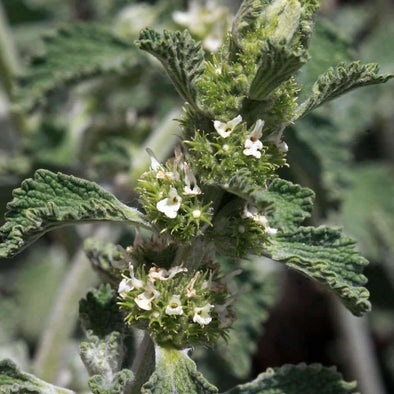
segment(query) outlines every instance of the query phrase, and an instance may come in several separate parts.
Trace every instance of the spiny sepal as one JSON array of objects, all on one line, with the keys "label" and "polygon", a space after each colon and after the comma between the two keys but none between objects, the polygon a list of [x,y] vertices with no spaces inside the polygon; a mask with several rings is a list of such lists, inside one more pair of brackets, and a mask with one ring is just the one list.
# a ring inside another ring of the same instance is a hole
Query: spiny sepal
[{"label": "spiny sepal", "polygon": [[56,228],[66,225],[84,222],[109,221],[125,222],[148,226],[142,214],[135,209],[127,206],[119,201],[116,197],[93,182],[72,176],[41,169],[35,172],[34,178],[23,181],[20,188],[13,190],[13,200],[7,204],[6,222],[0,229],[0,257],[10,257],[20,252],[26,247],[47,232]]},{"label": "spiny sepal", "polygon": [[189,349],[179,350],[167,347],[161,347],[155,344],[155,353],[156,367],[154,372],[147,383],[142,386],[141,393],[146,394],[173,393],[203,394],[218,393],[218,389],[207,381],[197,369],[194,361],[189,358],[187,354]]},{"label": "spiny sepal", "polygon": [[265,247],[272,259],[282,262],[313,280],[318,282],[338,295],[345,306],[356,316],[360,316],[372,309],[369,300],[369,291],[363,286],[367,283],[367,279],[362,272],[368,261],[355,250],[356,243],[353,239],[343,236],[340,229],[323,226],[318,228],[310,227],[300,227],[293,232],[279,233],[271,236]]},{"label": "spiny sepal", "polygon": [[338,373],[335,367],[324,367],[319,364],[312,364],[310,365],[302,364],[296,365],[287,365],[277,368],[270,368],[265,372],[260,374],[256,379],[251,382],[237,386],[223,394],[269,394],[273,393],[278,394],[329,394],[333,393],[338,394],[356,394],[356,382],[348,382],[344,381],[342,375]]},{"label": "spiny sepal", "polygon": [[203,234],[206,228],[212,225],[211,221],[212,213],[210,201],[205,200],[203,192],[200,188],[189,164],[185,162],[181,154],[177,154],[175,158],[171,158],[164,166],[158,163],[151,152],[150,152],[154,168],[144,173],[139,180],[138,190],[140,193],[140,199],[149,219],[157,228],[160,233],[171,236],[176,240],[184,242],[190,241],[192,238]]},{"label": "spiny sepal", "polygon": [[212,270],[199,271],[189,274],[186,269],[180,266],[173,267],[168,270],[153,266],[149,271],[143,266],[135,271],[132,265],[124,273],[124,278],[119,285],[119,304],[125,315],[126,324],[149,330],[150,334],[159,345],[174,347],[179,349],[200,344],[211,345],[215,343],[220,336],[225,336],[235,317],[231,305],[233,300],[227,289],[225,281],[218,277]]}]

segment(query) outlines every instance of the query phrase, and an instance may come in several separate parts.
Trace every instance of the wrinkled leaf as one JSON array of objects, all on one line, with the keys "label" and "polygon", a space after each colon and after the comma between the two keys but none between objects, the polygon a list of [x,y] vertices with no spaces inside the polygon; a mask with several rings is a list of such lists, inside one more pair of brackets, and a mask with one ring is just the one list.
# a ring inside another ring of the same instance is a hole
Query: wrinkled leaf
[{"label": "wrinkled leaf", "polygon": [[37,170],[33,179],[28,179],[22,182],[21,188],[15,189],[13,193],[14,199],[7,205],[6,222],[0,229],[0,257],[9,257],[18,253],[45,233],[55,228],[70,224],[97,221],[112,221],[129,222],[137,224],[144,224],[143,216],[135,209],[128,207],[115,198],[112,194],[108,192],[95,183],[82,179],[59,173],[55,174],[47,170]]},{"label": "wrinkled leaf", "polygon": [[355,241],[342,235],[339,229],[322,226],[318,228],[310,227],[300,227],[295,232],[279,233],[271,237],[270,242],[265,246],[271,258],[277,261],[283,262],[288,266],[300,272],[331,290],[338,295],[345,306],[356,316],[360,316],[371,309],[368,290],[364,286],[368,280],[362,273],[364,268],[369,262],[355,250]]},{"label": "wrinkled leaf", "polygon": [[0,360],[0,386],[2,394],[24,394],[22,393],[31,394],[75,394],[73,391],[55,386],[45,382],[33,375],[20,371],[16,365],[10,359]]},{"label": "wrinkled leaf", "polygon": [[378,75],[378,64],[362,64],[358,61],[349,63],[342,63],[335,67],[329,69],[325,74],[321,75],[312,87],[311,93],[308,99],[301,104],[297,109],[293,120],[298,119],[321,105],[356,88],[371,85],[383,83],[394,77],[394,74]]},{"label": "wrinkled leaf", "polygon": [[16,104],[28,111],[34,109],[37,105],[46,103],[48,94],[63,87],[87,78],[110,72],[117,72],[126,73],[138,64],[135,48],[131,45],[114,36],[106,27],[85,23],[62,27],[53,34],[44,38],[44,53],[32,59],[16,91]]},{"label": "wrinkled leaf", "polygon": [[335,368],[329,368],[316,364],[308,365],[300,364],[298,365],[286,365],[279,368],[269,369],[265,372],[261,374],[252,382],[240,385],[225,393],[228,394],[320,394],[347,394],[356,393],[356,382],[344,382],[341,374],[337,372]]}]

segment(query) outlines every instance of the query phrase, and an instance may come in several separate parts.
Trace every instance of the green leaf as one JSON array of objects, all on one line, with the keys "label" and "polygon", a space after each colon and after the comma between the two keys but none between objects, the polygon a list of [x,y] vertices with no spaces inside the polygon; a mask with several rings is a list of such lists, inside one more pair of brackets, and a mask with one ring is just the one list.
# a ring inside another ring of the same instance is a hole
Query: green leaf
[{"label": "green leaf", "polygon": [[344,382],[341,374],[337,372],[335,368],[329,368],[316,364],[308,365],[300,364],[298,365],[285,365],[279,368],[270,368],[265,372],[261,374],[252,382],[240,385],[225,393],[228,394],[326,394],[347,394],[356,393],[356,382]]},{"label": "green leaf", "polygon": [[2,394],[75,394],[73,391],[55,386],[45,382],[33,375],[20,371],[16,365],[10,359],[0,360],[0,385]]},{"label": "green leaf", "polygon": [[273,179],[268,188],[265,189],[250,183],[247,173],[238,172],[230,181],[229,186],[225,189],[253,203],[266,211],[269,218],[270,225],[281,230],[292,230],[298,227],[306,218],[310,217],[313,204],[314,192],[307,188],[303,188],[298,185],[286,180],[278,178]]},{"label": "green leaf", "polygon": [[261,56],[260,65],[259,65],[255,76],[251,84],[249,92],[249,98],[253,100],[260,101],[266,99],[269,94],[280,85],[287,80],[299,70],[308,60],[308,56],[306,52],[302,51],[295,51],[286,47],[270,41],[267,41],[264,45]]},{"label": "green leaf", "polygon": [[111,193],[105,190],[95,183],[82,179],[59,173],[55,174],[47,170],[37,170],[33,179],[28,179],[22,182],[21,188],[13,190],[14,199],[7,205],[6,222],[0,229],[0,257],[9,257],[17,254],[48,231],[69,224],[74,224],[83,222],[104,221],[130,222],[135,224],[146,225],[142,214],[135,209],[128,207],[115,198]]},{"label": "green leaf", "polygon": [[140,63],[133,46],[114,36],[106,27],[85,23],[83,24],[76,24],[60,28],[52,35],[44,38],[44,53],[32,59],[26,71],[25,76],[21,79],[19,87],[16,92],[16,101],[23,109],[28,111],[33,109],[39,104],[44,104],[47,100],[47,95],[58,89],[87,78],[110,72],[119,72],[126,73]]},{"label": "green leaf", "polygon": [[334,66],[344,61],[349,62],[354,59],[350,44],[338,31],[338,29],[331,25],[328,21],[323,19],[316,22],[313,33],[309,50],[310,59],[306,65],[302,67],[297,75],[297,79],[302,87],[300,98],[306,99],[308,94],[317,78],[329,68]]},{"label": "green leaf", "polygon": [[117,304],[117,295],[115,291],[111,289],[109,284],[103,284],[98,289],[94,289],[87,293],[86,299],[81,299],[79,303],[79,316],[82,324],[85,330],[91,330],[93,334],[101,338],[102,338],[114,331],[122,331],[123,327],[123,319]]},{"label": "green leaf", "polygon": [[269,219],[270,226],[278,229],[287,231],[296,229],[305,219],[311,216],[313,203],[314,193],[311,189],[302,187],[291,182],[276,177],[271,183],[267,190],[260,189],[253,194],[253,198],[257,205],[261,204],[266,205],[268,204],[267,215]]},{"label": "green leaf", "polygon": [[139,38],[136,43],[139,48],[148,52],[157,58],[163,65],[167,73],[178,92],[188,103],[198,110],[196,99],[197,93],[195,83],[203,71],[204,54],[200,42],[194,41],[187,30],[180,32],[171,32],[164,30],[162,35],[149,28],[147,28],[141,31]]},{"label": "green leaf", "polygon": [[123,394],[126,387],[132,383],[134,376],[132,372],[126,369],[120,370],[123,360],[124,353],[122,335],[118,332],[114,331],[102,338],[95,336],[90,332],[88,334],[88,342],[82,342],[80,348],[80,355],[90,375],[92,376],[89,380],[89,386],[94,394]]},{"label": "green leaf", "polygon": [[342,63],[335,67],[331,68],[324,74],[320,76],[313,86],[309,98],[298,107],[295,112],[294,121],[323,104],[339,96],[359,87],[383,83],[394,77],[394,74],[378,75],[378,64],[362,64],[358,61],[349,63]]},{"label": "green leaf", "polygon": [[155,352],[156,368],[149,381],[142,386],[141,394],[164,394],[177,393],[202,394],[217,393],[218,389],[209,383],[196,368],[195,364],[186,354],[187,350],[180,351],[175,349],[167,348],[163,348],[155,345]]},{"label": "green leaf", "polygon": [[300,272],[331,290],[338,295],[343,303],[354,315],[359,316],[371,309],[368,290],[364,286],[368,279],[362,274],[364,267],[368,262],[355,249],[355,240],[342,236],[340,229],[322,226],[318,228],[310,227],[301,227],[293,232],[276,234],[270,238],[270,243],[266,245],[266,249],[270,254],[272,259],[283,262],[288,266]]}]

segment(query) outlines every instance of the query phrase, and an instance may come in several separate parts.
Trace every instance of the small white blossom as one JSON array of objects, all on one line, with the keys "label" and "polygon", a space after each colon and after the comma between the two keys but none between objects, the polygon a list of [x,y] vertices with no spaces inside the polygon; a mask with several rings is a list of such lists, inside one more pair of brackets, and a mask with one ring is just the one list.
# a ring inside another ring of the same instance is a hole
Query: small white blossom
[{"label": "small white blossom", "polygon": [[216,33],[209,35],[203,40],[203,44],[205,48],[211,52],[217,52],[223,43],[223,40],[220,35],[220,31],[218,35],[217,33]]},{"label": "small white blossom", "polygon": [[197,183],[196,179],[189,165],[185,161],[183,169],[184,167],[185,181],[186,185],[183,190],[184,190],[183,194],[188,195],[198,195],[202,193],[202,192]]},{"label": "small white blossom", "polygon": [[257,223],[263,226],[266,233],[271,235],[276,234],[278,230],[269,226],[269,224],[268,220],[264,215],[260,215],[257,210],[258,209],[254,206],[249,206],[249,204],[246,204],[243,211],[242,217],[245,218],[249,218],[253,220]]},{"label": "small white blossom", "polygon": [[223,137],[223,138],[227,138],[232,132],[238,124],[242,122],[242,117],[243,116],[239,115],[238,116],[231,120],[225,123],[217,120],[214,121],[214,126],[219,135]]},{"label": "small white blossom", "polygon": [[124,299],[130,291],[134,289],[133,284],[132,286],[132,281],[133,280],[124,278],[119,284],[118,291],[120,297]]},{"label": "small white blossom", "polygon": [[263,143],[258,139],[262,137],[262,130],[264,126],[264,121],[260,119],[258,119],[252,132],[252,133],[247,136],[244,144],[244,148],[243,153],[247,156],[253,156],[257,158],[261,158],[261,152],[260,152],[263,147]]},{"label": "small white blossom", "polygon": [[201,307],[195,307],[194,310],[193,322],[197,323],[201,325],[205,325],[209,324],[212,320],[212,318],[210,315],[210,310],[215,306],[208,303],[205,306]]},{"label": "small white blossom", "polygon": [[151,310],[152,308],[152,301],[160,296],[160,292],[155,289],[152,282],[148,281],[148,282],[143,293],[139,294],[135,299],[136,304],[142,309],[147,310]]},{"label": "small white blossom", "polygon": [[182,198],[177,194],[177,190],[176,189],[172,187],[169,192],[168,197],[160,201],[156,204],[157,209],[168,217],[171,218],[175,218],[177,215],[178,210],[180,209]]},{"label": "small white blossom", "polygon": [[156,267],[152,267],[149,271],[149,275],[148,273],[149,278],[153,281],[157,279],[159,280],[166,281],[173,278],[176,275],[181,272],[187,272],[187,268],[185,268],[181,266],[174,266],[167,270],[163,268]]},{"label": "small white blossom", "polygon": [[153,152],[150,148],[146,148],[147,153],[150,157],[151,163],[150,167],[153,172],[155,172],[156,176],[157,179],[174,180],[178,179],[179,177],[178,173],[176,171],[174,172],[166,171],[159,161],[158,161]]},{"label": "small white blossom", "polygon": [[286,153],[288,150],[288,146],[282,139],[283,132],[285,128],[284,126],[278,130],[272,133],[268,136],[266,140],[268,141],[272,141],[274,144],[278,149],[280,153]]},{"label": "small white blossom", "polygon": [[165,313],[169,315],[182,315],[183,313],[183,311],[180,299],[180,295],[172,295],[167,306],[165,310]]},{"label": "small white blossom", "polygon": [[142,281],[138,279],[134,276],[133,266],[129,263],[130,278],[124,278],[119,284],[118,292],[121,298],[126,298],[127,294],[134,289],[138,289],[143,287],[144,285],[143,281]]},{"label": "small white blossom", "polygon": [[197,209],[195,210],[193,210],[192,213],[193,218],[197,219],[201,217],[201,210]]}]

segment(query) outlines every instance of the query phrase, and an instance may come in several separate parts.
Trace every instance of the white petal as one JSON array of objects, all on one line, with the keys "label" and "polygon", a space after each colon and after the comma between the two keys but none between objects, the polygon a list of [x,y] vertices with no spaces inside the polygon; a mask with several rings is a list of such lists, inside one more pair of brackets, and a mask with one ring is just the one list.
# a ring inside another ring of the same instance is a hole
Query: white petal
[{"label": "white petal", "polygon": [[129,291],[133,290],[134,288],[132,284],[132,281],[133,280],[124,278],[124,279],[119,283],[118,292],[121,298],[126,298],[127,295]]},{"label": "white petal", "polygon": [[195,322],[201,325],[205,325],[209,324],[212,320],[212,318],[209,313],[211,308],[215,307],[214,306],[209,304],[207,304],[203,307],[195,307],[194,310],[193,322]]},{"label": "white petal", "polygon": [[264,126],[265,122],[263,120],[259,119],[258,119],[253,130],[251,135],[256,138],[261,138],[262,134],[262,130]]},{"label": "white petal", "polygon": [[219,135],[223,137],[223,138],[227,138],[232,132],[237,125],[242,122],[242,117],[243,116],[239,115],[238,116],[231,120],[227,122],[226,123],[215,120],[214,122],[214,126]]},{"label": "white petal", "polygon": [[169,303],[166,308],[165,313],[169,315],[182,315],[183,313],[183,311],[180,299],[180,295],[173,295],[169,301]]}]

